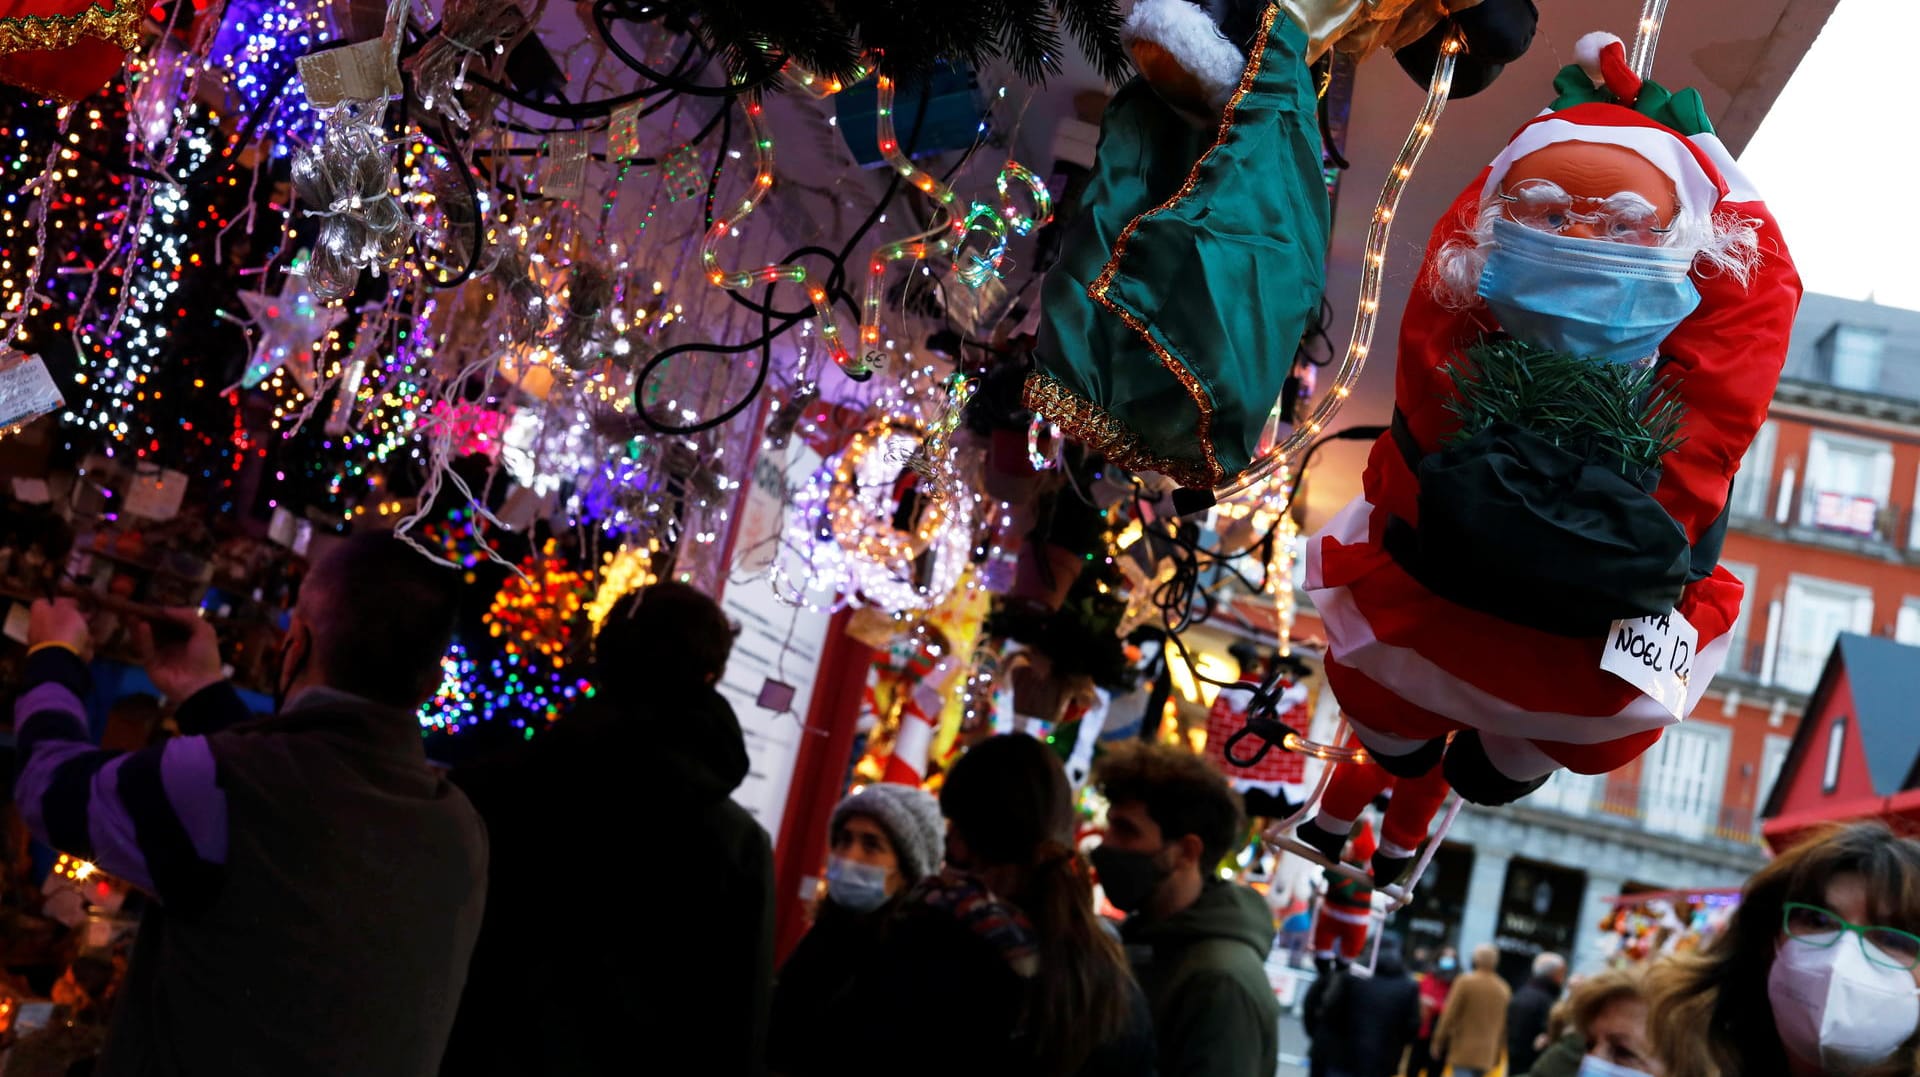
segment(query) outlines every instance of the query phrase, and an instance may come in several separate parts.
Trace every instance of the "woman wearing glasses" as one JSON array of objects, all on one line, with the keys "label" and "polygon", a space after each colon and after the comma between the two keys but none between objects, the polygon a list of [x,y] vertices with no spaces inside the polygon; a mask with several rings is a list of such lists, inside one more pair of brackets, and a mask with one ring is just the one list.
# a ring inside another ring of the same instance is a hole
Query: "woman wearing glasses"
[{"label": "woman wearing glasses", "polygon": [[1877,822],[1831,829],[1788,850],[1750,879],[1726,931],[1696,954],[1657,966],[1650,1032],[1655,1051],[1665,1061],[1668,1077],[1810,1077],[1845,1074],[1854,1077],[1913,1075],[1920,1064],[1920,841],[1899,837]]}]

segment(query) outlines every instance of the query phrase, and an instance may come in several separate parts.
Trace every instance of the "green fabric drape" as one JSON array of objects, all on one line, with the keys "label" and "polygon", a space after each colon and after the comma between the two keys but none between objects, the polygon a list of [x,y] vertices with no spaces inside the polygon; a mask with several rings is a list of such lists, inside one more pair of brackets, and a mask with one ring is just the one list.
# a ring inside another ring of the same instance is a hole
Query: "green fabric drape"
[{"label": "green fabric drape", "polygon": [[1044,285],[1037,372],[1027,383],[1027,404],[1122,468],[1160,471],[1189,486],[1215,486],[1248,467],[1267,416],[1278,398],[1306,324],[1321,302],[1329,220],[1312,83],[1303,59],[1305,34],[1271,7],[1264,17],[1262,40],[1218,129],[1195,130],[1138,78],[1120,90],[1107,110],[1085,205]]}]

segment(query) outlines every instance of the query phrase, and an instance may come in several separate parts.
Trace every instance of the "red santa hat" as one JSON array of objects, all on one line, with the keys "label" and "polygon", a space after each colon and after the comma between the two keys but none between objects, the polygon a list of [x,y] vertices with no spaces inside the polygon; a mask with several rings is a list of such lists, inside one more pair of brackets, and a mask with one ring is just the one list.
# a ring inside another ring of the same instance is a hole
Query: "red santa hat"
[{"label": "red santa hat", "polygon": [[[1692,219],[1706,218],[1731,191],[1719,159],[1731,166],[1731,158],[1715,137],[1696,93],[1688,89],[1676,95],[1638,77],[1628,67],[1622,42],[1616,35],[1596,31],[1581,38],[1575,49],[1578,65],[1563,70],[1554,85],[1560,94],[1554,105],[1519,130],[1491,164],[1481,194],[1482,204],[1494,197],[1515,160],[1551,145],[1571,141],[1617,145],[1635,152],[1660,169],[1673,183],[1682,212]],[[1712,143],[1697,139],[1704,134]]]}]

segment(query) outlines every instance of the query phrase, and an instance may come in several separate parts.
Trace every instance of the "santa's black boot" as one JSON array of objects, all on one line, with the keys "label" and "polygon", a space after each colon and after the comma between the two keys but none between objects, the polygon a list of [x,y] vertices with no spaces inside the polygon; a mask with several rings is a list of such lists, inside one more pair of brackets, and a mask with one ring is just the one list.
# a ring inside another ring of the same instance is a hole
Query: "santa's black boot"
[{"label": "santa's black boot", "polygon": [[1487,755],[1479,733],[1475,731],[1464,731],[1456,734],[1444,757],[1444,772],[1448,785],[1466,801],[1483,806],[1498,806],[1512,803],[1530,794],[1545,784],[1550,774],[1527,780],[1514,779],[1501,772]]},{"label": "santa's black boot", "polygon": [[1295,828],[1294,836],[1323,855],[1329,863],[1339,863],[1350,833],[1351,825],[1347,832],[1334,832],[1322,827],[1317,817]]},{"label": "santa's black boot", "polygon": [[1411,852],[1404,855],[1389,855],[1383,849],[1375,852],[1370,861],[1369,868],[1376,888],[1390,886],[1400,881],[1407,873],[1415,858],[1415,854]]}]

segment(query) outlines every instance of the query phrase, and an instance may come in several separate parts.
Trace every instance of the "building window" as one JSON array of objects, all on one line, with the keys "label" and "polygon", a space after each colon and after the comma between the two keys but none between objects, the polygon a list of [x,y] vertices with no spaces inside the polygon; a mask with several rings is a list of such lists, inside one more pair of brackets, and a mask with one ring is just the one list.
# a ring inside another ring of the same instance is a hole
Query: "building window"
[{"label": "building window", "polygon": [[1763,424],[1744,455],[1734,481],[1730,506],[1732,515],[1739,517],[1764,518],[1770,515],[1772,508],[1769,496],[1772,489],[1772,469],[1777,433],[1776,423],[1769,421]]},{"label": "building window", "polygon": [[1751,564],[1722,560],[1719,565],[1742,582],[1744,589],[1738,613],[1729,634],[1729,652],[1723,668],[1730,674],[1753,676],[1760,670],[1760,655],[1751,653],[1755,648],[1749,643],[1749,626],[1751,622],[1751,611],[1756,601],[1757,587],[1757,567]]},{"label": "building window", "polygon": [[1920,598],[1910,597],[1906,598],[1897,614],[1894,638],[1899,643],[1920,645]]},{"label": "building window", "polygon": [[1656,747],[1646,755],[1641,802],[1647,830],[1697,839],[1711,835],[1720,825],[1721,805],[1727,779],[1730,729],[1707,722],[1691,722],[1666,728]]},{"label": "building window", "polygon": [[1878,392],[1881,386],[1881,373],[1885,336],[1883,331],[1848,325],[1836,325],[1823,342],[1828,352],[1832,384],[1839,388],[1863,392]]},{"label": "building window", "polygon": [[1776,734],[1767,734],[1764,743],[1756,788],[1755,809],[1756,819],[1765,808],[1774,791],[1774,786],[1783,770],[1785,761],[1793,738]]},{"label": "building window", "polygon": [[1822,792],[1830,794],[1837,789],[1845,738],[1847,720],[1843,717],[1835,719],[1829,733],[1822,783]]},{"label": "building window", "polygon": [[1787,588],[1775,668],[1775,684],[1797,692],[1812,692],[1840,632],[1871,633],[1873,610],[1872,592],[1865,587],[1795,574],[1790,577]]},{"label": "building window", "polygon": [[1881,509],[1888,503],[1894,457],[1890,443],[1817,430],[1810,437],[1806,476],[1803,485],[1800,523],[1822,530],[1870,537],[1880,534]]}]

